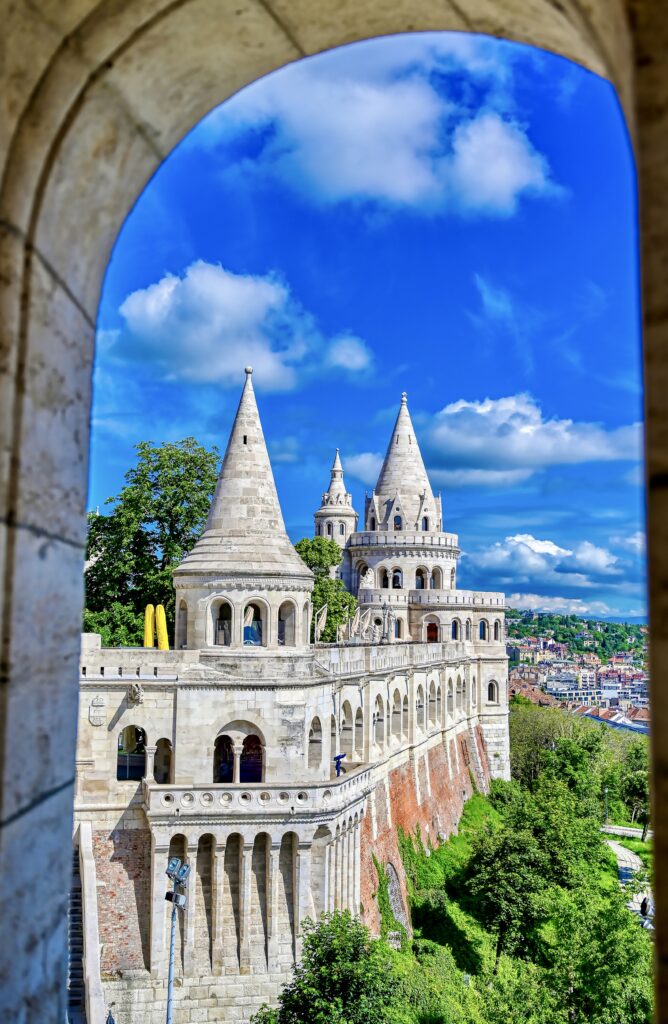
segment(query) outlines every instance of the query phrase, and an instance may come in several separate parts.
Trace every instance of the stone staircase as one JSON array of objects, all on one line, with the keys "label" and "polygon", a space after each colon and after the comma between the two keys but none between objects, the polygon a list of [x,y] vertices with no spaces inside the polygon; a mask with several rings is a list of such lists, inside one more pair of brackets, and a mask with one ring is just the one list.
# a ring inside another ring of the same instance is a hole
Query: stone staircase
[{"label": "stone staircase", "polygon": [[82,894],[79,864],[79,852],[76,846],[73,851],[72,872],[72,883],[69,901],[68,920],[68,998],[66,1024],[86,1024],[84,980],[83,975],[83,939]]}]

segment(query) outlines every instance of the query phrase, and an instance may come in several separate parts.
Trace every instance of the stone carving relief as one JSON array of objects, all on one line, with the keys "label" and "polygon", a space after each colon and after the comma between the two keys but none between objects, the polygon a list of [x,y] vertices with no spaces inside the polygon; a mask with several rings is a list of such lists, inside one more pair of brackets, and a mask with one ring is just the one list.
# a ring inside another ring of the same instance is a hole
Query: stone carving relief
[{"label": "stone carving relief", "polygon": [[107,715],[106,712],[106,702],[104,696],[96,696],[91,701],[88,714],[90,724],[94,726],[101,726],[105,724]]},{"label": "stone carving relief", "polygon": [[128,702],[133,705],[138,705],[143,703],[144,699],[144,690],[140,683],[133,683],[128,687],[127,696]]}]

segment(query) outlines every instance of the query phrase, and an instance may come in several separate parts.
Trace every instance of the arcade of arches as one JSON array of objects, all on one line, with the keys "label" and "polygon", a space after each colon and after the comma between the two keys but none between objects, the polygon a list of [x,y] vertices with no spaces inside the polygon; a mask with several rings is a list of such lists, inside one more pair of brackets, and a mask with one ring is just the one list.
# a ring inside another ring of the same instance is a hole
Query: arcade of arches
[{"label": "arcade of arches", "polygon": [[[297,58],[360,39],[405,31],[454,30],[484,32],[552,50],[609,79],[615,87],[636,145],[641,203],[642,286],[646,387],[652,677],[659,680],[668,674],[668,326],[665,275],[668,256],[668,26],[663,5],[652,0],[536,0],[529,6],[509,0],[471,0],[465,6],[445,0],[363,0],[249,0],[243,5],[212,4],[209,0],[65,0],[58,4],[0,0],[6,58],[2,73],[0,135],[3,356],[0,364],[0,494],[1,569],[2,875],[12,898],[4,908],[5,928],[23,939],[3,963],[0,1002],[3,1019],[56,1020],[64,1017],[63,973],[77,710],[77,683],[92,359],[97,303],[111,248],[127,213],[143,186],[172,148],[209,109],[252,80]],[[668,1021],[668,844],[668,691],[652,694],[654,761],[657,935],[660,997],[656,1023]],[[39,758],[22,757],[28,744],[39,750]],[[59,743],[44,744],[41,738],[56,735]]]}]

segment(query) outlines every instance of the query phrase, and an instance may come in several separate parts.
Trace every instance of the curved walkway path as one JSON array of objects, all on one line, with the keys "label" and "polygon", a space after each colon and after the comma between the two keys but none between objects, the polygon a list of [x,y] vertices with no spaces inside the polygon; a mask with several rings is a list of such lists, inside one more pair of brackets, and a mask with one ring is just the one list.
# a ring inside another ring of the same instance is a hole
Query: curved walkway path
[{"label": "curved walkway path", "polygon": [[[624,886],[631,882],[636,872],[644,870],[640,857],[613,840],[605,840],[615,855],[618,865],[619,883]],[[638,915],[642,926],[653,931],[653,901],[651,889],[649,887],[634,894],[628,904],[629,909]],[[646,896],[652,910],[647,917],[641,915],[641,903]]]}]

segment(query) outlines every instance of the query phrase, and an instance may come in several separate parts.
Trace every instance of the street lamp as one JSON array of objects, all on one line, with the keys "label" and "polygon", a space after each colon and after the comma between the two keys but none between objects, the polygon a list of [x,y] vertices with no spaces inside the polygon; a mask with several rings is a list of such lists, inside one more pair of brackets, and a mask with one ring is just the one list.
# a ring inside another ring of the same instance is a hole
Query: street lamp
[{"label": "street lamp", "polygon": [[190,865],[181,862],[180,858],[174,857],[169,859],[166,873],[173,884],[173,889],[165,894],[165,899],[172,903],[168,981],[167,1008],[166,1024],[173,1024],[173,992],[176,924],[177,914],[177,908],[183,910],[186,903],[185,891],[190,870]]},{"label": "street lamp", "polygon": [[389,609],[387,604],[384,600],[381,610],[383,619],[382,624],[382,632],[381,643],[387,643],[387,635],[388,615]]}]

